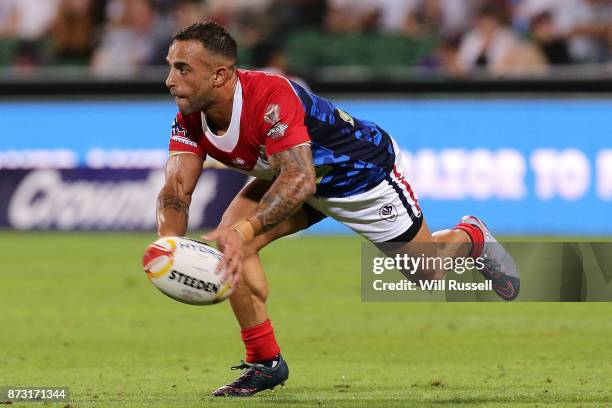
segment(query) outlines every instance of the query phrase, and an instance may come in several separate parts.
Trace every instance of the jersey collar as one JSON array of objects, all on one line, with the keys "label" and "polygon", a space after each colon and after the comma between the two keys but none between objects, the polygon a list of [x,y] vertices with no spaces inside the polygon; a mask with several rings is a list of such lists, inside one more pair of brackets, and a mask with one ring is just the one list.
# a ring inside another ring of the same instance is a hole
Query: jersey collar
[{"label": "jersey collar", "polygon": [[215,135],[209,128],[206,121],[206,118],[203,112],[201,114],[202,128],[208,140],[218,149],[224,152],[232,152],[238,143],[240,132],[240,122],[243,103],[241,82],[238,76],[234,93],[232,113],[229,127],[226,133],[222,136]]}]

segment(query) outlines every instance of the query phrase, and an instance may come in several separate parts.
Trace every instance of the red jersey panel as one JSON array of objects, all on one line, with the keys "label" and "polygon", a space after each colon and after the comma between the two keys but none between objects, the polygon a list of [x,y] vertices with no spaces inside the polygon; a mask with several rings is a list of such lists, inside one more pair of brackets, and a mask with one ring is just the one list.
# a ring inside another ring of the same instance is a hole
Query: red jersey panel
[{"label": "red jersey panel", "polygon": [[257,177],[271,178],[273,174],[267,162],[268,156],[310,141],[305,122],[305,112],[302,102],[287,79],[279,76],[263,72],[238,70],[238,81],[235,89],[231,121],[227,132],[222,136],[215,135],[209,128],[204,114],[200,112],[184,116],[178,113],[173,124],[169,147],[170,152],[192,152],[204,158],[208,155],[226,165],[243,171]]}]

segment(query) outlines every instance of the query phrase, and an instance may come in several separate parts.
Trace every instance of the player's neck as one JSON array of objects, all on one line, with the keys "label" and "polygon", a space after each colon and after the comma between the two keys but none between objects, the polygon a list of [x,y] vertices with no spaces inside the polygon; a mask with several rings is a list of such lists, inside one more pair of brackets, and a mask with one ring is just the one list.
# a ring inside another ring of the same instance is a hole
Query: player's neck
[{"label": "player's neck", "polygon": [[234,97],[235,88],[237,85],[238,77],[236,73],[231,80],[220,89],[219,96],[213,104],[207,109],[204,112],[207,119],[213,122],[217,132],[225,133],[229,127],[231,122],[232,116]]}]

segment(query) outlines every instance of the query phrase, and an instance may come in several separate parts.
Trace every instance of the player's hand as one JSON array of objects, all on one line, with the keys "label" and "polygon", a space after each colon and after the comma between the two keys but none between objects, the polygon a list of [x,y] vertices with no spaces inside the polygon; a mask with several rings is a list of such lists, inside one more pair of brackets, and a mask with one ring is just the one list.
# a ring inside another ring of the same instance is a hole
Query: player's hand
[{"label": "player's hand", "polygon": [[217,268],[217,273],[224,271],[223,277],[224,281],[229,281],[232,288],[236,288],[240,280],[242,270],[243,256],[243,241],[239,234],[236,230],[227,228],[219,228],[202,236],[202,239],[208,241],[216,241],[219,249],[224,255]]}]

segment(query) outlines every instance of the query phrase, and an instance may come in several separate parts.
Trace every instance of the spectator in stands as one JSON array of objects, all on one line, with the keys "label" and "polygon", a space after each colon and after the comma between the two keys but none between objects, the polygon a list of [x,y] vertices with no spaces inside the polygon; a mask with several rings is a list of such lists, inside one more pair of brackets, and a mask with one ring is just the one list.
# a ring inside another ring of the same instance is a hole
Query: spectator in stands
[{"label": "spectator in stands", "polygon": [[[443,66],[447,72],[472,72],[481,68],[496,74],[516,74],[542,72],[548,64],[565,64],[574,62],[599,63],[610,61],[612,54],[612,0],[0,0],[0,65],[11,65],[21,73],[42,65],[91,62],[93,72],[117,75],[138,73],[142,67],[152,64],[163,65],[171,33],[195,21],[211,18],[227,25],[236,33],[242,49],[252,49],[263,43],[264,49],[269,38],[286,37],[299,30],[326,30],[330,33],[403,33],[416,38],[427,50],[411,61],[395,59],[397,66],[423,62],[423,55],[433,48],[432,38],[441,39],[435,53],[421,65],[433,67]],[[514,32],[504,15],[511,6],[514,12]],[[459,49],[444,39],[462,38]],[[520,35],[532,38],[534,44],[522,41]],[[496,12],[477,13],[482,6]],[[240,64],[249,65],[244,53],[240,58]],[[407,44],[404,38],[392,35]],[[319,46],[313,39],[312,48]]]},{"label": "spectator in stands", "polygon": [[585,42],[583,50],[584,54],[579,54],[581,51],[575,48],[573,50],[576,56],[587,62],[603,63],[609,60],[611,55],[610,48],[610,37],[612,30],[612,0],[582,0],[582,8],[577,8],[576,12],[581,11],[580,16],[576,16],[576,23],[573,27],[570,34],[572,38],[581,39]]},{"label": "spectator in stands", "polygon": [[377,30],[385,32],[401,32],[409,35],[416,36],[427,34],[430,30],[424,15],[424,0],[375,0],[371,2],[376,8],[376,13],[378,17]]},{"label": "spectator in stands", "polygon": [[436,31],[441,37],[448,38],[454,38],[468,31],[475,15],[477,7],[480,2],[479,0],[424,0],[424,11],[425,19],[431,26],[436,27]]},{"label": "spectator in stands", "polygon": [[530,44],[520,41],[514,33],[509,28],[505,11],[496,5],[487,4],[479,10],[473,29],[466,34],[460,46],[458,58],[458,66],[463,73],[470,73],[480,68],[491,74],[498,75],[529,75],[540,74],[546,71],[547,64],[539,50]]},{"label": "spectator in stands", "polygon": [[239,19],[241,14],[250,13],[259,13],[267,10],[273,0],[207,0],[206,5],[208,14],[221,23],[227,25],[231,25]]},{"label": "spectator in stands", "polygon": [[12,6],[12,11],[14,20],[15,28],[14,34],[18,39],[28,41],[35,41],[44,37],[48,32],[55,18],[60,0],[18,0],[9,2]]},{"label": "spectator in stands", "polygon": [[208,17],[226,26],[231,29],[240,45],[240,48],[249,49],[269,37],[274,30],[276,22],[272,20],[269,11],[273,0],[206,0],[206,8]]},{"label": "spectator in stands", "polygon": [[7,38],[15,36],[17,21],[17,13],[15,4],[17,0],[4,0],[0,2],[0,38]]},{"label": "spectator in stands", "polygon": [[11,64],[12,60],[15,43],[14,39],[15,35],[17,19],[15,4],[16,0],[0,0],[0,68]]},{"label": "spectator in stands", "polygon": [[283,45],[276,41],[269,40],[255,46],[252,51],[252,59],[255,69],[281,75],[297,83],[307,90],[310,90],[306,82],[300,78],[289,74],[290,69],[287,57]]},{"label": "spectator in stands", "polygon": [[205,2],[201,0],[183,0],[178,2],[172,10],[173,18],[173,31],[177,31],[196,22],[204,20],[206,15],[205,6]]},{"label": "spectator in stands", "polygon": [[17,42],[15,48],[12,64],[15,70],[23,73],[28,72],[47,61],[48,53],[47,44],[44,37],[48,34],[55,17],[59,0],[18,0],[12,2],[11,19],[14,25],[13,35]]},{"label": "spectator in stands", "polygon": [[57,14],[51,30],[51,34],[54,50],[54,62],[61,64],[88,64],[91,56],[93,44],[95,36],[94,18],[91,0],[61,0]]},{"label": "spectator in stands", "polygon": [[524,26],[537,15],[546,12],[550,13],[554,22],[556,30],[568,39],[570,55],[573,61],[593,63],[606,61],[609,57],[609,34],[612,23],[612,2],[608,0],[521,0],[516,9],[515,18],[517,26]]},{"label": "spectator in stands", "polygon": [[327,0],[274,0],[269,9],[269,11],[277,27],[278,32],[285,33],[289,30],[316,29],[321,29],[324,24],[324,20],[327,9]]},{"label": "spectator in stands", "polygon": [[[204,0],[181,0],[179,1],[174,1],[169,11],[170,17],[170,32],[172,33],[176,32],[185,27],[197,22],[205,20],[207,16],[205,4]],[[151,62],[155,65],[166,65],[166,59],[169,47],[172,41],[170,35],[166,38],[161,40],[158,44]]]},{"label": "spectator in stands", "polygon": [[159,44],[165,42],[170,35],[171,28],[167,20],[159,17],[155,11],[152,4],[149,0],[112,0],[108,6],[109,21],[105,29],[100,45],[95,51],[92,60],[92,69],[95,74],[102,75],[132,75],[138,73],[142,67],[148,64],[154,59],[155,50],[159,48]]},{"label": "spectator in stands", "polygon": [[552,17],[549,12],[544,12],[535,16],[531,21],[530,26],[530,30],[535,43],[546,58],[548,63],[552,65],[565,64],[570,64],[572,61],[569,52],[567,40],[556,28]]},{"label": "spectator in stands", "polygon": [[325,25],[327,30],[332,33],[351,32],[402,32],[412,35],[423,35],[427,30],[422,20],[423,0],[328,0],[328,12],[325,17]]},{"label": "spectator in stands", "polygon": [[324,24],[327,31],[331,33],[343,33],[369,31],[373,30],[375,16],[371,17],[372,10],[368,6],[367,1],[334,0],[328,0],[328,8],[324,20]]},{"label": "spectator in stands", "polygon": [[458,77],[463,75],[463,71],[460,69],[458,61],[459,53],[459,47],[461,43],[461,35],[447,35],[449,36],[444,36],[432,54],[425,59],[421,61],[419,65],[423,73],[430,74],[441,74]]}]

